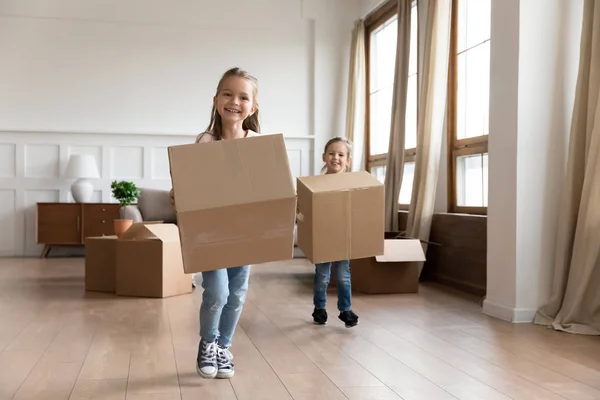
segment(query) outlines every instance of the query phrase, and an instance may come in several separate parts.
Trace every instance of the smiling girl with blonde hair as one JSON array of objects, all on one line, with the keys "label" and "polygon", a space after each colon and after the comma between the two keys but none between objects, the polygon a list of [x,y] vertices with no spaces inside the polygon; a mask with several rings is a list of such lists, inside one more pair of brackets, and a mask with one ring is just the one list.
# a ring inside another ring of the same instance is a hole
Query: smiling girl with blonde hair
[{"label": "smiling girl with blonde hair", "polygon": [[[231,378],[234,374],[233,356],[229,349],[245,302],[249,281],[250,265],[202,272],[202,281],[203,293],[199,316],[200,322],[200,340],[197,357],[196,369],[199,375],[205,378]],[[258,87],[256,78],[239,68],[232,68],[224,73],[220,80],[214,97],[209,126],[206,131],[196,137],[196,144],[220,140],[232,140],[259,135],[260,129],[257,99]],[[171,190],[172,202],[176,201]]]}]

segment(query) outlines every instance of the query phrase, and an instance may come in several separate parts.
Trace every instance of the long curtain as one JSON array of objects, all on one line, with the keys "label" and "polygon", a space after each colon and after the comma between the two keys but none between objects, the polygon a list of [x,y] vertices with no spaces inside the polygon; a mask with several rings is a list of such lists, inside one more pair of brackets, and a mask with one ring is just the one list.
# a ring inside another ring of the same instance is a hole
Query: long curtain
[{"label": "long curtain", "polygon": [[579,334],[600,335],[600,100],[600,1],[585,0],[580,48],[580,61],[570,135],[568,157],[557,237],[552,293],[549,302],[539,309],[534,322],[558,330]]},{"label": "long curtain", "polygon": [[346,137],[354,143],[352,163],[352,171],[364,170],[366,166],[365,154],[365,132],[364,128],[366,72],[365,33],[364,22],[361,18],[355,22],[352,34],[350,57],[348,87],[346,118]]},{"label": "long curtain", "polygon": [[433,216],[442,147],[447,98],[448,66],[450,46],[450,35],[452,4],[452,0],[429,0],[426,13],[425,25],[421,31],[424,36],[423,65],[421,72],[421,82],[419,94],[419,104],[417,134],[417,150],[412,194],[407,223],[407,236],[424,240],[428,240]]},{"label": "long curtain", "polygon": [[410,46],[411,18],[411,0],[398,0],[397,43],[395,65],[390,135],[385,180],[385,211],[386,231],[398,232],[398,203],[404,165],[405,125],[408,81]]}]

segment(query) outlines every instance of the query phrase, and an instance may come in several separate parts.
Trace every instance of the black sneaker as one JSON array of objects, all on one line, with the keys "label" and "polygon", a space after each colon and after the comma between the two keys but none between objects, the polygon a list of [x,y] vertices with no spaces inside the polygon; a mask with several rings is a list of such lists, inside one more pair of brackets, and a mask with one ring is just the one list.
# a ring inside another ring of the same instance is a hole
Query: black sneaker
[{"label": "black sneaker", "polygon": [[197,360],[197,373],[204,378],[210,379],[216,377],[218,369],[217,366],[217,346],[216,342],[209,343],[202,339],[200,342],[198,351]]},{"label": "black sneaker", "polygon": [[326,324],[328,316],[327,313],[326,309],[319,309],[315,308],[312,314],[313,318],[315,324],[317,324],[321,325]]},{"label": "black sneaker", "polygon": [[353,311],[349,310],[350,311],[344,311],[339,314],[338,318],[346,324],[344,325],[348,328],[358,325],[358,317]]},{"label": "black sneaker", "polygon": [[217,351],[217,367],[218,369],[216,377],[220,379],[228,379],[234,377],[234,370],[233,355],[228,349],[218,346]]}]

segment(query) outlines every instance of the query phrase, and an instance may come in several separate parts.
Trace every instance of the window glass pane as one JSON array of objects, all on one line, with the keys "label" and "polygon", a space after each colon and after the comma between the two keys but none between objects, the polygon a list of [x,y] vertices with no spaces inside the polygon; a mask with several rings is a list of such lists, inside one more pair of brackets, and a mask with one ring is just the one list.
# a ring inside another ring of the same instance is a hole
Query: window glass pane
[{"label": "window glass pane", "polygon": [[406,118],[405,123],[405,149],[415,148],[417,140],[417,104],[418,106],[417,89],[418,82],[417,75],[417,62],[418,56],[417,52],[418,38],[418,15],[416,3],[412,6],[411,13],[411,31],[410,46],[409,67],[409,71],[407,93]]},{"label": "window glass pane", "polygon": [[486,207],[488,206],[488,155],[486,152],[483,156],[483,161],[482,159],[483,165],[483,206]]},{"label": "window glass pane", "polygon": [[369,155],[384,154],[388,152],[391,117],[391,112],[393,97],[393,87],[397,32],[397,16],[394,16],[373,32],[370,38],[370,52],[369,56],[370,70],[370,82],[369,105],[370,109],[369,124]]},{"label": "window glass pane", "polygon": [[386,166],[377,166],[375,167],[371,167],[370,172],[373,176],[374,176],[383,184],[385,184],[385,180]]},{"label": "window glass pane", "polygon": [[[397,16],[394,16],[373,32],[370,38],[370,52],[369,56],[370,68],[370,82],[369,105],[370,109],[369,124],[369,155],[386,154],[388,150],[393,96],[393,85],[397,36]],[[411,47],[410,51],[406,119],[406,131],[405,148],[416,148],[417,124],[417,42],[418,14],[416,4],[411,8]]]},{"label": "window glass pane", "polygon": [[377,29],[372,32],[370,39],[370,93],[376,92],[393,84],[394,78],[395,59],[397,36],[397,16],[394,16]]},{"label": "window glass pane", "polygon": [[458,53],[490,39],[491,23],[491,0],[459,0],[458,5]]},{"label": "window glass pane", "polygon": [[417,64],[418,57],[417,55],[418,35],[418,14],[416,4],[411,7],[411,31],[410,44],[409,67],[409,76],[417,73],[418,62]]},{"label": "window glass pane", "polygon": [[369,151],[370,155],[383,154],[388,152],[391,118],[391,112],[393,97],[393,86],[388,87],[370,95],[370,111],[369,128],[370,132],[369,139]]},{"label": "window glass pane", "polygon": [[408,77],[407,98],[405,128],[405,149],[416,148],[417,142],[417,74]]},{"label": "window glass pane", "polygon": [[476,154],[478,155],[461,156],[457,157],[456,172],[457,194],[457,206],[480,207],[487,207],[488,172],[487,163],[488,158],[487,154]]},{"label": "window glass pane", "polygon": [[489,41],[463,53],[458,56],[458,64],[457,113],[457,139],[469,138],[489,134],[489,97],[490,75],[490,43]]},{"label": "window glass pane", "polygon": [[403,176],[401,188],[399,196],[399,203],[405,205],[411,204],[410,203],[412,195],[412,191],[414,178],[415,162],[408,162],[404,164]]},{"label": "window glass pane", "polygon": [[[410,204],[412,192],[412,188],[414,179],[415,162],[406,162],[404,165],[402,185],[399,195],[399,204],[407,205]],[[385,184],[386,166],[376,166],[370,168],[370,173],[378,179],[381,183]]]}]

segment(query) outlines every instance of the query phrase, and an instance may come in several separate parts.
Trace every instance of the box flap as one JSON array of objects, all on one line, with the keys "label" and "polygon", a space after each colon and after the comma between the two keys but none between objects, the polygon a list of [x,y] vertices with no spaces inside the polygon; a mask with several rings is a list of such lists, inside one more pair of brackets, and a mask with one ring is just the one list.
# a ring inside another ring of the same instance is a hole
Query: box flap
[{"label": "box flap", "polygon": [[177,229],[175,225],[171,224],[164,224],[157,222],[144,221],[144,222],[133,223],[129,229],[122,234],[119,238],[119,240],[141,240],[153,238],[158,237],[153,233],[152,229],[158,226],[163,225],[173,225]]},{"label": "box flap", "polygon": [[295,189],[284,141],[283,134],[275,134],[230,140],[174,146],[168,148],[171,175],[176,202],[175,207],[178,213],[192,211],[289,198],[295,198]]},{"label": "box flap", "polygon": [[161,239],[164,243],[178,242],[180,241],[179,232],[177,225],[169,223],[165,224],[154,224],[146,225],[145,228],[149,230],[153,235],[155,237]]},{"label": "box flap", "polygon": [[381,262],[417,262],[426,261],[422,245],[418,239],[386,239],[384,242],[384,254],[376,257],[376,261]]},{"label": "box flap", "polygon": [[371,174],[365,171],[358,171],[339,174],[331,174],[300,177],[296,179],[306,186],[313,193],[345,190],[349,190],[382,186],[384,185]]}]

